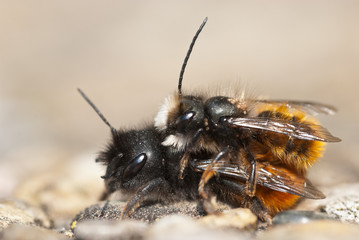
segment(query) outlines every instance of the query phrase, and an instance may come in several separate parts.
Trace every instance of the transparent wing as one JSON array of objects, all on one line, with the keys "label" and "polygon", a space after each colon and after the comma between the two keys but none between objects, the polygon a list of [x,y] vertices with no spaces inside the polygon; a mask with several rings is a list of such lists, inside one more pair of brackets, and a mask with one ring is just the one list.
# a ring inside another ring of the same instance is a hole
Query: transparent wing
[{"label": "transparent wing", "polygon": [[323,114],[329,115],[333,115],[337,112],[336,108],[330,105],[325,104],[316,102],[306,101],[285,100],[255,100],[255,102],[270,104],[280,105],[285,104],[291,108],[299,109],[308,113],[312,115]]},{"label": "transparent wing", "polygon": [[316,124],[308,123],[298,123],[282,119],[278,119],[258,117],[247,117],[245,118],[228,118],[226,121],[234,127],[241,127],[248,128],[257,129],[274,132],[292,137],[299,139],[320,141],[325,142],[338,142],[342,140],[332,135],[328,130],[321,126]]},{"label": "transparent wing", "polygon": [[[284,192],[292,194],[311,199],[322,199],[326,196],[312,184],[308,179],[282,167],[270,165],[265,164],[257,162],[257,184],[277,191]],[[245,167],[241,167],[236,164],[232,164],[225,161],[219,160],[213,168],[214,171],[220,174],[221,177],[231,178],[240,181],[244,182],[248,179],[248,175]],[[197,171],[203,172],[208,166],[212,160],[196,160],[191,163],[193,168]]]}]

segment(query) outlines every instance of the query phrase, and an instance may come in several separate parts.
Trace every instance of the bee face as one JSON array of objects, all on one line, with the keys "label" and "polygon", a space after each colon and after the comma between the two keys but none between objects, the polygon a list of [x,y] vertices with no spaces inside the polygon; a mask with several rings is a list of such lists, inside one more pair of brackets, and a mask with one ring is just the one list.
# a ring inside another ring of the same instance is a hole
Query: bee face
[{"label": "bee face", "polygon": [[160,139],[158,134],[152,126],[141,130],[120,131],[116,134],[112,136],[112,140],[109,144],[106,150],[100,153],[97,161],[104,163],[107,167],[106,174],[101,178],[104,178],[108,193],[111,193],[119,189],[125,192],[134,192],[134,190],[141,186],[151,179],[158,177],[162,172],[162,148],[160,144]]},{"label": "bee face", "polygon": [[204,118],[204,112],[202,100],[201,98],[193,96],[180,96],[174,95],[167,97],[164,103],[161,107],[155,119],[155,125],[157,129],[161,131],[165,131],[168,133],[189,134],[196,130],[200,127],[203,122]]},{"label": "bee face", "polygon": [[196,131],[202,125],[204,118],[203,104],[200,98],[191,96],[187,96],[182,98],[181,98],[179,106],[180,112],[179,110],[179,115],[176,120],[177,130],[183,134],[186,133],[192,133]]},{"label": "bee face", "polygon": [[159,112],[155,118],[155,122],[154,124],[157,130],[166,135],[162,145],[167,146],[174,146],[179,149],[183,149],[191,142],[193,137],[199,129],[203,128],[204,120],[204,110],[202,98],[199,97],[186,95],[186,96],[172,95],[165,99],[164,104],[160,108]]}]

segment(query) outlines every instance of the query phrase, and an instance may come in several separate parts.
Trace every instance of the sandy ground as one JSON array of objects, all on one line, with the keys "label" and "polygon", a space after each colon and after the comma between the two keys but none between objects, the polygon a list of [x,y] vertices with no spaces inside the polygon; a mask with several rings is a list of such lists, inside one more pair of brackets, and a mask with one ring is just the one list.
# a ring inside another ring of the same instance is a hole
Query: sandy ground
[{"label": "sandy ground", "polygon": [[[0,197],[10,197],[18,184],[35,175],[71,165],[83,165],[84,170],[93,165],[94,156],[104,145],[109,134],[109,130],[79,95],[75,88],[80,87],[87,93],[113,125],[119,128],[141,125],[144,121],[151,121],[163,99],[175,91],[181,64],[193,35],[204,18],[209,17],[207,25],[200,36],[188,65],[184,81],[185,89],[204,89],[217,83],[238,82],[245,83],[251,92],[270,98],[310,100],[332,104],[340,110],[336,116],[321,116],[320,121],[335,135],[343,139],[342,143],[330,144],[324,158],[311,172],[313,182],[327,186],[338,183],[359,181],[358,145],[359,141],[359,80],[359,1],[354,1],[211,1],[96,1],[92,0],[24,1],[3,0],[0,6]],[[95,178],[103,173],[99,166],[95,171]]]}]

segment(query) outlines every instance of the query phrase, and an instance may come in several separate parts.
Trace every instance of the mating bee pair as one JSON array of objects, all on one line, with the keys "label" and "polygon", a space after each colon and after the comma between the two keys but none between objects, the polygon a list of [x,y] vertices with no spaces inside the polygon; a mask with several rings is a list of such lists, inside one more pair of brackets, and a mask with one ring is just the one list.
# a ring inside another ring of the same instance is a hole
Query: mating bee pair
[{"label": "mating bee pair", "polygon": [[341,140],[333,136],[310,115],[319,114],[332,114],[336,111],[333,107],[319,103],[281,100],[262,100],[246,98],[242,95],[232,97],[224,96],[205,97],[204,95],[186,95],[182,93],[182,81],[185,68],[195,42],[206,22],[206,18],[193,38],[181,70],[177,93],[167,98],[155,118],[155,123],[139,129],[125,130],[116,130],[107,120],[83,92],[79,90],[81,94],[110,128],[112,133],[112,138],[105,151],[101,152],[97,160],[107,166],[106,173],[102,177],[106,183],[106,196],[118,190],[122,193],[131,195],[122,212],[122,217],[126,217],[146,202],[170,202],[182,200],[203,200],[204,207],[209,212],[215,211],[209,201],[209,196],[214,195],[220,200],[235,207],[249,207],[261,220],[268,221],[277,213],[293,206],[300,197],[319,199],[326,197],[306,179],[306,171],[321,157],[326,142],[336,142]]}]

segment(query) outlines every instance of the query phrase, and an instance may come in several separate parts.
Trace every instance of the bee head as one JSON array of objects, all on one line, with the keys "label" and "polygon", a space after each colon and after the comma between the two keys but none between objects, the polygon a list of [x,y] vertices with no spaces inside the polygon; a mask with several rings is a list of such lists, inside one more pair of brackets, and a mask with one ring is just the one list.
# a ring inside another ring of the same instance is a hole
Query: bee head
[{"label": "bee head", "polygon": [[204,119],[204,112],[202,100],[201,98],[193,96],[183,96],[180,100],[178,108],[179,110],[176,115],[173,122],[174,122],[173,126],[175,131],[181,133],[181,134],[190,133],[195,131],[202,126]]},{"label": "bee head", "polygon": [[151,180],[160,176],[162,171],[162,148],[160,144],[161,142],[157,132],[152,126],[146,129],[138,130],[120,131],[116,134],[112,134],[112,138],[105,151],[100,152],[97,162],[101,162],[107,166],[106,173],[102,178],[105,179],[105,182],[108,193],[111,193],[117,190],[128,191],[130,192],[138,188]]},{"label": "bee head", "polygon": [[102,177],[105,181],[107,192],[110,193],[120,189],[126,191],[130,191],[138,188],[153,179],[159,177],[162,171],[162,158],[163,152],[161,144],[161,140],[158,131],[152,126],[137,130],[116,130],[107,120],[90,99],[85,94],[82,90],[78,89],[83,98],[85,99],[103,121],[110,129],[112,134],[112,138],[106,149],[100,153],[96,161],[102,163],[107,167],[106,174]]},{"label": "bee head", "polygon": [[155,119],[155,126],[159,131],[167,136],[163,143],[164,146],[174,146],[178,148],[186,147],[184,146],[189,142],[198,129],[203,127],[204,121],[204,111],[202,98],[196,96],[186,95],[182,96],[176,95],[172,95],[166,99],[164,104],[161,107]]}]

